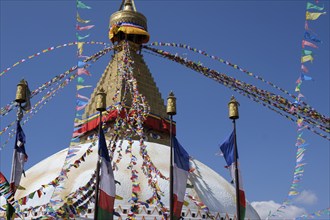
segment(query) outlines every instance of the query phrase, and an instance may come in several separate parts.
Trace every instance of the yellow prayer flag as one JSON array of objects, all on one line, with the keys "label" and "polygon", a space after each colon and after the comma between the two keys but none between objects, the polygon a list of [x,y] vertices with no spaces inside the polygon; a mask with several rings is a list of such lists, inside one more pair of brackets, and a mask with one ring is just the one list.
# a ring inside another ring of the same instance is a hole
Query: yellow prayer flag
[{"label": "yellow prayer flag", "polygon": [[90,20],[83,20],[80,16],[78,12],[76,18],[78,22],[86,24],[90,22]]},{"label": "yellow prayer flag", "polygon": [[83,51],[83,46],[84,42],[79,42],[77,43],[78,53],[80,55],[82,55]]},{"label": "yellow prayer flag", "polygon": [[322,16],[320,15],[327,13],[325,12],[321,12],[323,13],[318,12],[314,12],[316,13],[312,12],[306,11],[306,20],[315,20],[319,18],[319,16]]},{"label": "yellow prayer flag", "polygon": [[289,193],[290,197],[292,195],[298,195],[299,193],[295,191],[290,191]]},{"label": "yellow prayer flag", "polygon": [[311,61],[312,63],[313,59],[312,55],[305,55],[307,56],[302,56],[301,59],[301,63],[304,63],[310,61]]}]

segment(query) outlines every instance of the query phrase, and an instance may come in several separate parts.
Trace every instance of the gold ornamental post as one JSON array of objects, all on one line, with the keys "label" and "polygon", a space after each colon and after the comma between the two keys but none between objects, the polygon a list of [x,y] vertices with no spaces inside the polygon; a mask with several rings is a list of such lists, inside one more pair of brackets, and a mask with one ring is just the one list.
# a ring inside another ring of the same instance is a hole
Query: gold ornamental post
[{"label": "gold ornamental post", "polygon": [[232,119],[233,123],[234,131],[234,153],[235,173],[235,177],[236,197],[237,219],[240,220],[241,220],[240,208],[239,201],[240,203],[239,186],[239,181],[238,166],[237,161],[238,153],[237,149],[236,130],[236,124],[235,120],[239,118],[239,114],[238,109],[239,104],[235,98],[236,97],[232,96],[230,102],[228,103],[229,113],[229,118]]},{"label": "gold ornamental post", "polygon": [[167,113],[170,117],[170,220],[173,220],[174,218],[174,205],[173,186],[173,140],[172,135],[173,115],[176,115],[176,98],[174,95],[173,91],[171,91],[167,99],[167,106],[166,111]]},{"label": "gold ornamental post", "polygon": [[[101,131],[102,127],[102,112],[106,110],[106,94],[102,88],[97,94],[96,97],[96,110],[99,111],[99,131]],[[95,202],[94,215],[94,219],[97,220],[98,218],[98,209],[99,191],[99,183],[100,165],[100,158],[98,153],[97,167],[96,170],[96,181]]]}]

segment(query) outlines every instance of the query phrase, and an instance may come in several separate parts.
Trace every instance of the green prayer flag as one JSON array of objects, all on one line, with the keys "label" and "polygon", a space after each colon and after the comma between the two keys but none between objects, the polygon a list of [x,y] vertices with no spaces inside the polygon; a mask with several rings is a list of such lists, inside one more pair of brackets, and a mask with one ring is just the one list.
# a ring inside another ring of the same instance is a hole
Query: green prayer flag
[{"label": "green prayer flag", "polygon": [[302,52],[304,56],[308,55],[312,55],[313,52],[310,50],[303,50]]},{"label": "green prayer flag", "polygon": [[325,8],[323,7],[321,7],[316,5],[309,2],[307,2],[306,10],[307,9],[308,10],[309,9],[313,9],[321,11]]},{"label": "green prayer flag", "polygon": [[89,37],[90,35],[89,34],[84,36],[80,36],[77,32],[76,35],[78,41],[79,41]]},{"label": "green prayer flag", "polygon": [[30,193],[28,197],[30,198],[28,199],[32,199],[34,196],[36,192],[35,190],[34,192]]},{"label": "green prayer flag", "polygon": [[86,9],[91,9],[91,7],[86,5],[82,2],[78,0],[77,1],[77,8]]},{"label": "green prayer flag", "polygon": [[77,80],[78,83],[80,84],[84,83],[85,80],[81,77],[78,77]]}]

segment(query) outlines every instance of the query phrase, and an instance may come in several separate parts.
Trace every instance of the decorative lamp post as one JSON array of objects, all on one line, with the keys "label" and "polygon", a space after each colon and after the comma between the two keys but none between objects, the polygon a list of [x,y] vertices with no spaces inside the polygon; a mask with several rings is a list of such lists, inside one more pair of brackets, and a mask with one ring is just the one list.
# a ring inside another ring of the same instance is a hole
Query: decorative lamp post
[{"label": "decorative lamp post", "polygon": [[167,99],[167,107],[166,109],[167,113],[170,117],[170,220],[173,220],[174,218],[174,206],[173,187],[173,146],[172,129],[173,119],[173,115],[176,115],[176,98],[174,95],[173,91],[171,91]]},{"label": "decorative lamp post", "polygon": [[[99,132],[102,128],[102,112],[106,110],[106,94],[102,88],[97,94],[96,97],[96,110],[99,111]],[[95,199],[94,218],[94,219],[98,219],[98,209],[99,191],[99,184],[100,164],[100,160],[99,156],[98,156],[96,172],[96,180]]]},{"label": "decorative lamp post", "polygon": [[239,104],[236,100],[234,96],[232,96],[230,102],[228,103],[229,113],[229,118],[232,119],[234,128],[234,154],[235,172],[235,179],[236,195],[236,199],[237,215],[237,219],[240,220],[241,220],[240,208],[239,201],[240,203],[239,186],[239,182],[238,165],[237,160],[238,156],[236,134],[236,125],[235,120],[239,118],[239,114],[238,109]]}]

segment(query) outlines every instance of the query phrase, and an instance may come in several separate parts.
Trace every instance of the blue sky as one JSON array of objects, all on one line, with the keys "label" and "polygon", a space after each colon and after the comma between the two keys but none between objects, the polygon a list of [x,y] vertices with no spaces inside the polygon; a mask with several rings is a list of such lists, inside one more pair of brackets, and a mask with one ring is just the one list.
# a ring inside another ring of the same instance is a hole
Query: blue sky
[{"label": "blue sky", "polygon": [[[190,154],[215,170],[229,180],[229,174],[225,168],[224,158],[215,155],[218,151],[218,146],[232,130],[232,124],[227,116],[228,112],[227,105],[231,95],[235,95],[240,104],[240,118],[237,122],[237,132],[240,160],[247,199],[251,201],[272,201],[279,204],[286,198],[292,179],[295,162],[296,125],[290,121],[262,106],[199,74],[177,64],[145,53],[144,57],[164,99],[172,89],[177,97],[178,114],[174,117],[177,122],[177,137]],[[137,10],[141,12],[147,17],[151,42],[155,41],[183,43],[206,51],[238,65],[293,93],[296,81],[300,74],[301,41],[303,40],[306,1],[136,1]],[[1,71],[19,60],[49,47],[75,41],[75,1],[1,1]],[[68,146],[73,128],[73,122],[75,111],[75,87],[74,82],[58,94],[23,127],[27,136],[26,148],[29,156],[26,166],[31,167],[39,161]],[[309,145],[305,158],[306,166],[303,180],[300,185],[306,199],[299,197],[295,205],[310,212],[329,207],[330,162],[328,141],[306,130],[303,135]],[[15,98],[16,85],[22,77],[27,79],[32,90],[76,64],[76,47],[66,47],[39,56],[16,67],[1,77],[1,108]],[[323,114],[329,117],[329,14],[309,23],[310,27],[323,42],[318,49],[313,49],[315,55],[313,64],[307,64],[314,81],[305,82],[301,88],[307,102]],[[90,35],[89,40],[109,42],[107,36],[109,16],[119,8],[120,1],[94,1],[83,1],[94,9],[80,12],[82,18],[91,20],[95,27],[89,31]],[[224,65],[184,50],[163,48],[172,52],[181,54],[231,76],[274,92],[270,87]],[[106,55],[89,69],[94,76],[86,79],[85,83],[95,85],[110,59],[110,55]],[[0,167],[9,179],[13,140],[0,153]],[[15,113],[11,112],[8,116],[1,118],[1,129],[15,119]],[[102,46],[85,46],[85,55],[100,51]],[[325,11],[329,12],[329,1],[320,1],[320,5],[325,5]],[[1,135],[1,145],[6,141],[7,135]],[[33,102],[40,99],[40,94]]]}]

